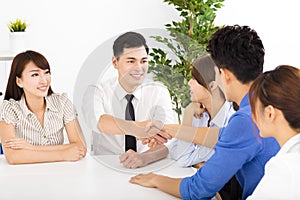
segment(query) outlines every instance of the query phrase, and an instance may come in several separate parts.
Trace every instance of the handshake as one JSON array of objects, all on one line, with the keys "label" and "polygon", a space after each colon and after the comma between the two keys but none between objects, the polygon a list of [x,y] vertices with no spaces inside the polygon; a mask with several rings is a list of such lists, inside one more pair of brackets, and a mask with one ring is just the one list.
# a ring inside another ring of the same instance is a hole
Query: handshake
[{"label": "handshake", "polygon": [[149,147],[153,147],[157,145],[157,144],[161,144],[165,143],[170,139],[173,137],[170,132],[169,134],[166,129],[168,125],[163,124],[161,121],[153,120],[149,120],[141,122],[131,121],[124,126],[124,125],[119,127],[125,135],[132,135],[141,140],[144,145],[148,145]]}]

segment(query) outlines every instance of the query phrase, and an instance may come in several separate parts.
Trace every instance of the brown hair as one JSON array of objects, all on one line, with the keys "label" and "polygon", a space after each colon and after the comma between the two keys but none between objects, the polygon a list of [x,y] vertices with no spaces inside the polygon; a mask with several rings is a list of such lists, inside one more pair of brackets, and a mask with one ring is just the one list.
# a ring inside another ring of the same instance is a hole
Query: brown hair
[{"label": "brown hair", "polygon": [[274,70],[268,71],[262,74],[255,80],[250,88],[249,95],[249,99],[253,115],[256,117],[255,106],[258,99],[264,107],[270,105],[282,111],[285,118],[289,124],[291,128],[296,129],[300,129],[300,102],[299,104],[300,96],[300,73],[299,69],[291,66],[286,65],[282,65],[275,68]]},{"label": "brown hair", "polygon": [[197,59],[194,63],[194,65],[192,69],[192,74],[193,78],[195,78],[198,83],[204,87],[209,90],[208,85],[210,82],[215,81],[215,74],[214,67],[216,66],[214,62],[211,58],[210,55],[207,55]]},{"label": "brown hair", "polygon": [[[6,91],[5,93],[4,100],[8,100],[11,98],[15,100],[20,100],[20,99],[24,92],[22,88],[19,87],[16,83],[16,77],[21,78],[22,73],[26,65],[31,61],[38,67],[43,70],[48,69],[50,73],[50,67],[48,62],[45,57],[41,54],[37,52],[29,50],[30,51],[23,52],[17,55],[16,56],[13,60],[7,85]],[[53,92],[50,85],[48,92],[48,95],[52,94]]]}]

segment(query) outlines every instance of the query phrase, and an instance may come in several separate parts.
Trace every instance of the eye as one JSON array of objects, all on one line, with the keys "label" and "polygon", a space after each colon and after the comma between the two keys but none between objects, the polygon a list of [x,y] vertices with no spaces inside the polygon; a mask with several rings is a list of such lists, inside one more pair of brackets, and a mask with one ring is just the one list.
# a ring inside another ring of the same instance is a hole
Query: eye
[{"label": "eye", "polygon": [[148,60],[142,60],[142,63],[148,63]]},{"label": "eye", "polygon": [[40,75],[38,73],[34,73],[30,76],[35,77]]},{"label": "eye", "polygon": [[49,70],[48,70],[44,72],[46,73],[44,74],[51,74]]},{"label": "eye", "polygon": [[132,63],[130,64],[134,63],[134,60],[128,60],[127,63]]}]

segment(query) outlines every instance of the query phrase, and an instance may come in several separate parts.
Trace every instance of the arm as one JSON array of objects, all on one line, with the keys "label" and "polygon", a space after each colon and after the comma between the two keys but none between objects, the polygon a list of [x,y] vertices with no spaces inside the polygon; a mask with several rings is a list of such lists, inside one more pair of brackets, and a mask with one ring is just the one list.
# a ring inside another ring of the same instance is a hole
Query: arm
[{"label": "arm", "polygon": [[184,113],[184,115],[182,123],[182,125],[191,126],[192,126],[193,118],[195,117],[199,119],[200,118],[203,116],[203,112],[205,112],[205,109],[201,107],[201,105],[200,103],[192,102],[185,108]]},{"label": "arm", "polygon": [[181,167],[188,167],[199,163],[207,160],[213,155],[214,151],[212,148],[209,148],[201,145],[196,148],[196,147],[193,143],[180,140],[175,140],[172,144],[170,148],[170,155],[172,159],[176,160]]},{"label": "arm", "polygon": [[132,183],[140,185],[146,187],[157,188],[167,193],[180,198],[180,184],[182,180],[181,178],[172,178],[165,176],[164,176],[151,173],[147,174],[140,174],[131,178],[130,181],[130,183]]},{"label": "arm", "polygon": [[66,145],[48,146],[34,146],[30,144],[23,139],[15,139],[15,130],[13,124],[8,124],[2,121],[1,120],[0,125],[1,140],[3,145],[4,154],[9,164],[15,164],[34,163],[45,162],[68,161],[75,161],[81,159],[86,154],[86,149],[80,147],[73,144]]},{"label": "arm", "polygon": [[145,138],[152,137],[152,136],[161,144],[167,142],[167,139],[171,139],[172,138],[168,135],[170,134],[161,133],[159,136],[158,133],[162,126],[161,122],[149,120],[141,122],[133,121],[129,121],[117,118],[107,114],[103,114],[100,118],[98,122],[98,127],[101,132],[108,134],[117,134],[121,135],[123,134],[132,135],[139,138]]},{"label": "arm", "polygon": [[[1,135],[1,139],[3,143],[3,149],[5,153],[5,156],[9,164],[15,164],[36,163],[45,162],[68,161],[75,161],[79,160],[85,156],[86,152],[86,148],[79,146],[75,144],[70,144],[51,146],[36,146],[32,145],[23,139],[21,138],[15,138],[14,129],[12,125],[6,124],[5,125],[1,124],[0,127]],[[13,133],[11,135],[7,134],[7,132]],[[7,129],[4,132],[3,129]]]},{"label": "arm", "polygon": [[175,124],[165,124],[163,130],[161,131],[170,134],[172,137],[189,142],[195,143],[196,144],[200,144],[207,147],[212,148],[214,147],[218,140],[219,134],[219,128],[211,127],[193,127]]},{"label": "arm", "polygon": [[132,150],[129,150],[120,156],[120,161],[123,166],[129,168],[136,168],[145,166],[151,163],[162,159],[168,156],[168,148],[164,145],[158,145],[154,147],[153,147],[146,151],[142,153],[138,153]]}]

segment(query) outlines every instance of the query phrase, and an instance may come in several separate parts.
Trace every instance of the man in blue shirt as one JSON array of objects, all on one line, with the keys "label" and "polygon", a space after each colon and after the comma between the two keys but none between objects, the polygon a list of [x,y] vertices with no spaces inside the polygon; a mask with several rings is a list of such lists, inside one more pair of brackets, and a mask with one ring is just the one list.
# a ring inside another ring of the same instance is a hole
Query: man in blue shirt
[{"label": "man in blue shirt", "polygon": [[207,49],[211,55],[218,68],[218,73],[217,81],[223,90],[228,101],[236,102],[240,107],[238,111],[230,118],[226,127],[219,129],[216,139],[213,138],[215,134],[209,132],[214,128],[194,128],[177,125],[164,125],[163,131],[167,132],[174,137],[186,140],[191,137],[194,143],[207,144],[214,145],[215,153],[206,163],[194,176],[182,179],[176,179],[154,174],[138,175],[131,178],[130,182],[142,185],[148,187],[156,187],[161,190],[184,199],[210,199],[235,175],[243,190],[243,200],[251,194],[264,174],[264,165],[270,158],[276,154],[279,149],[278,143],[272,138],[260,138],[256,125],[252,121],[250,106],[248,99],[248,91],[254,79],[263,72],[264,52],[264,47],[259,37],[255,31],[246,26],[236,26],[227,26],[217,31],[209,42]]}]

